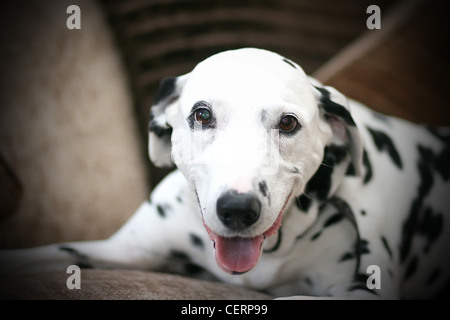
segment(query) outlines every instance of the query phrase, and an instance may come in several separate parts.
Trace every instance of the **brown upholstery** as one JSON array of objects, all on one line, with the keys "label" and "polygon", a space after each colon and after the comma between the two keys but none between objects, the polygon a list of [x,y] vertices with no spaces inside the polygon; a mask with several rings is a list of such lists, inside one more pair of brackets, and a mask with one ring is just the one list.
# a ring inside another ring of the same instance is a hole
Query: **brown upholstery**
[{"label": "brown upholstery", "polygon": [[326,64],[316,71],[315,76],[329,85],[334,86],[348,96],[364,103],[375,110],[388,114],[398,116],[415,122],[439,125],[450,124],[450,105],[446,94],[450,89],[450,47],[445,39],[449,38],[448,20],[450,11],[449,5],[442,1],[409,1],[395,5],[383,18],[381,31],[367,31],[358,39]]}]

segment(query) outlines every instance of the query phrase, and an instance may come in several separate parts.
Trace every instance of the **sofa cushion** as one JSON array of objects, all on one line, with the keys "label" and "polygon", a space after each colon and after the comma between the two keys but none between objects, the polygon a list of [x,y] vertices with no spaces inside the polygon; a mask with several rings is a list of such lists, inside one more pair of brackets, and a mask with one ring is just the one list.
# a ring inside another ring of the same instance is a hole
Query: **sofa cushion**
[{"label": "sofa cushion", "polygon": [[224,300],[231,299],[271,299],[269,295],[245,288],[222,283],[193,279],[175,275],[152,272],[124,270],[106,270],[82,269],[80,276],[80,289],[69,289],[65,283],[71,275],[63,272],[45,272],[0,280],[0,299],[27,299],[92,300],[109,299],[113,300],[122,299],[131,299],[135,300],[148,299],[187,299],[191,300],[216,299]]}]

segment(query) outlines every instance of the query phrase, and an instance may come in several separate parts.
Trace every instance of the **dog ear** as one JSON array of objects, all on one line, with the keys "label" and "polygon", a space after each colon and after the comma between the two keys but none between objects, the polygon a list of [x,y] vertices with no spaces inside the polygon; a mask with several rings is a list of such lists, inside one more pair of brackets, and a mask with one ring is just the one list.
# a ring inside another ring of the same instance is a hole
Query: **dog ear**
[{"label": "dog ear", "polygon": [[346,144],[349,150],[355,174],[359,176],[361,174],[361,170],[363,159],[363,145],[360,133],[352,116],[349,109],[349,103],[348,98],[334,88],[332,87],[322,85],[321,83],[314,79],[310,78],[311,81],[315,89],[318,93],[319,102],[319,106],[322,118],[331,126],[333,133],[333,139],[338,142]]},{"label": "dog ear", "polygon": [[174,167],[171,156],[171,142],[172,128],[167,121],[167,110],[172,106],[178,102],[181,91],[186,81],[187,75],[184,75],[179,77],[169,77],[165,78],[161,81],[153,104],[150,111],[151,119],[149,123],[149,142],[148,149],[150,160],[158,167]]}]

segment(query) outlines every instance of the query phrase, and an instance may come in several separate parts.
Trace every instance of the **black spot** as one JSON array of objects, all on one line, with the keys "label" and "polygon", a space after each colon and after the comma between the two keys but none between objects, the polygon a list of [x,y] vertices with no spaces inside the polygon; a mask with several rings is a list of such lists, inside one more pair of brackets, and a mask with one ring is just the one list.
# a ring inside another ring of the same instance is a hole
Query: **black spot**
[{"label": "black spot", "polygon": [[340,198],[336,197],[332,197],[334,198],[329,199],[329,204],[331,204],[342,213],[346,215],[346,218],[350,219],[352,223],[355,223],[356,221],[352,210],[348,203],[344,200]]},{"label": "black spot", "polygon": [[326,163],[331,163],[334,165],[341,163],[347,156],[349,151],[348,146],[342,145],[335,145],[334,144],[327,146],[325,149],[324,157],[324,161],[326,161]]},{"label": "black spot", "polygon": [[313,287],[314,285],[313,286],[313,282],[309,277],[305,277],[304,280],[304,281],[309,287]]},{"label": "black spot", "polygon": [[283,58],[283,61],[295,69],[297,69],[294,63],[291,61],[285,58]]},{"label": "black spot", "polygon": [[70,247],[66,247],[62,246],[63,247],[59,247],[59,250],[67,252],[71,254],[72,255],[76,256],[80,256],[80,253],[75,249]]},{"label": "black spot", "polygon": [[75,257],[76,261],[75,263],[79,268],[83,269],[87,269],[94,268],[92,264],[87,262],[89,259],[87,255],[81,253],[75,249],[70,247],[65,246],[61,246],[60,245],[59,250],[67,252],[74,257]]},{"label": "black spot", "polygon": [[327,219],[324,224],[323,227],[326,228],[335,224],[339,222],[344,218],[344,214],[339,212],[337,213],[336,213]]},{"label": "black spot", "polygon": [[448,181],[450,177],[450,147],[448,147],[442,151],[435,159],[435,169],[441,174],[442,178],[446,181]]},{"label": "black spot", "polygon": [[366,216],[367,214],[368,213],[364,210],[361,210],[360,212],[362,216]]},{"label": "black spot", "polygon": [[369,246],[369,242],[365,239],[361,239],[359,243],[359,253],[360,255],[365,254],[370,254]]},{"label": "black spot", "polygon": [[385,237],[382,236],[381,239],[382,243],[386,250],[391,260],[392,260],[393,256],[392,251]]},{"label": "black spot", "polygon": [[202,239],[198,236],[194,234],[190,233],[189,235],[191,243],[196,247],[203,249],[204,247],[204,243]]},{"label": "black spot", "polygon": [[422,220],[419,223],[418,229],[418,233],[426,238],[426,243],[424,248],[424,252],[427,253],[429,250],[433,242],[437,240],[437,238],[441,235],[443,227],[443,219],[442,214],[436,213],[429,207],[427,207],[424,212]]},{"label": "black spot", "polygon": [[355,254],[350,252],[346,252],[348,253],[344,253],[339,260],[339,262],[342,262],[356,258]]},{"label": "black spot", "polygon": [[332,179],[333,167],[323,162],[318,169],[312,177],[308,182],[305,189],[305,193],[310,197],[316,198],[322,201],[327,199],[328,196],[331,189]]},{"label": "black spot", "polygon": [[280,228],[277,233],[277,241],[273,248],[267,250],[263,250],[264,253],[270,253],[274,252],[278,250],[281,244],[282,240],[282,229]]},{"label": "black spot", "polygon": [[162,79],[157,90],[156,95],[154,100],[154,104],[158,104],[161,101],[166,99],[171,96],[174,92],[176,87],[176,82],[177,78],[175,77],[168,77],[163,79]]},{"label": "black spot", "polygon": [[369,276],[367,274],[363,274],[359,273],[357,274],[356,274],[352,283],[349,287],[348,290],[349,292],[357,290],[361,290],[366,291],[372,294],[377,295],[379,294],[373,289],[369,289],[367,286],[367,281]]},{"label": "black spot", "polygon": [[183,202],[181,197],[179,195],[178,197],[177,195],[176,200],[178,203],[182,203]]},{"label": "black spot", "polygon": [[184,260],[189,261],[191,260],[189,256],[185,253],[181,251],[175,250],[171,250],[170,254],[171,258],[172,258],[180,260]]},{"label": "black spot", "polygon": [[305,189],[305,193],[311,198],[312,197],[318,198],[319,200],[323,200],[327,199],[329,192],[331,188],[331,178],[333,171],[333,167],[325,164],[322,164],[316,172],[308,182]]},{"label": "black spot", "polygon": [[154,120],[152,120],[149,124],[149,131],[154,133],[157,137],[161,138],[165,136],[170,136],[172,133],[173,129],[170,127],[164,127],[160,125]]},{"label": "black spot", "polygon": [[184,265],[184,273],[189,276],[195,276],[203,273],[204,271],[205,270],[201,267],[197,265],[190,262],[189,262],[185,264]]},{"label": "black spot", "polygon": [[158,214],[162,217],[164,217],[162,218],[166,217],[166,210],[163,208],[164,207],[158,204],[156,207],[157,209]]},{"label": "black spot", "polygon": [[414,256],[410,261],[407,267],[405,272],[404,279],[405,280],[409,279],[416,271],[417,270],[418,260],[417,256]]},{"label": "black spot", "polygon": [[302,212],[307,213],[307,212],[309,209],[312,202],[312,199],[307,196],[303,194],[302,195],[296,198],[296,204],[297,206]]},{"label": "black spot", "polygon": [[[418,159],[417,164],[420,180],[417,190],[417,196],[412,202],[409,214],[402,226],[402,236],[400,244],[400,261],[404,263],[410,251],[414,234],[419,230],[420,213],[424,210],[423,205],[425,197],[430,191],[434,181],[429,161],[431,156],[431,151],[430,150],[419,145],[418,148]],[[425,230],[428,228],[422,228]]]},{"label": "black spot", "polygon": [[344,121],[347,125],[356,126],[356,125],[350,113],[346,108],[339,104],[332,101],[330,97],[330,92],[324,88],[316,87],[316,88],[321,94],[320,103],[321,101],[321,106],[327,113],[335,115],[339,117],[344,120]]},{"label": "black spot", "polygon": [[422,156],[427,159],[429,165],[438,172],[441,176],[443,180],[448,181],[450,177],[450,142],[447,142],[444,146],[443,150],[439,154],[435,154],[431,149],[420,145],[418,145],[419,150]]},{"label": "black spot", "polygon": [[322,232],[320,231],[317,232],[313,235],[312,236],[310,239],[310,241],[314,241],[318,239],[320,236]]},{"label": "black spot", "polygon": [[353,163],[349,163],[347,170],[345,174],[347,176],[356,176],[356,171],[354,166]]},{"label": "black spot", "polygon": [[428,277],[426,281],[426,285],[431,285],[438,279],[441,274],[441,269],[437,268],[432,271],[432,272]]},{"label": "black spot", "polygon": [[403,169],[402,161],[398,152],[391,138],[385,133],[381,131],[373,129],[367,126],[367,128],[372,137],[373,140],[377,148],[380,152],[387,152],[393,162],[399,169]]},{"label": "black spot", "polygon": [[[312,177],[308,182],[305,189],[305,193],[310,197],[315,197],[320,200],[324,200],[328,198],[332,185],[332,176],[334,168],[334,165],[339,164],[348,154],[348,148],[345,146],[333,145],[325,147],[323,159],[321,164],[315,173]],[[306,201],[305,199],[301,199],[302,201]]]},{"label": "black spot", "polygon": [[417,227],[419,212],[423,199],[419,198],[420,199],[415,199],[412,203],[409,215],[405,222],[403,223],[402,230],[402,236],[400,246],[400,260],[402,263],[405,262],[411,248],[412,242],[413,237]]},{"label": "black spot", "polygon": [[363,165],[365,166],[366,170],[366,171],[363,182],[366,184],[372,179],[373,173],[372,166],[366,150],[364,148],[363,155]]},{"label": "black spot", "polygon": [[343,262],[352,259],[356,259],[354,258],[360,259],[361,255],[370,253],[370,251],[368,247],[368,241],[364,239],[360,239],[358,242],[358,239],[354,245],[353,251],[347,252],[342,255],[338,262]]},{"label": "black spot", "polygon": [[361,238],[356,218],[350,205],[344,200],[338,197],[333,197],[329,199],[327,203],[333,205],[340,213],[344,214],[346,219],[350,222],[353,228],[356,235],[356,239],[354,244],[350,252],[344,253],[341,257],[340,261],[344,261],[346,260],[356,258],[355,267],[355,276],[358,274],[360,266],[361,259],[361,255],[369,253],[370,251],[368,247],[369,244],[368,241]]},{"label": "black spot", "polygon": [[445,181],[448,181],[450,177],[450,134],[444,134],[438,131],[439,128],[429,128],[429,131],[440,140],[443,144],[443,149],[439,155],[435,155],[433,161],[435,168],[440,174]]},{"label": "black spot", "polygon": [[424,196],[428,194],[432,187],[434,180],[432,173],[432,169],[431,164],[433,159],[433,155],[432,151],[428,148],[418,145],[419,156],[419,161],[418,166],[419,172],[421,179],[421,183],[419,187],[419,196]]},{"label": "black spot", "polygon": [[264,197],[267,197],[268,195],[268,188],[265,180],[262,180],[264,181],[260,182],[258,186],[259,186],[259,190]]},{"label": "black spot", "polygon": [[353,282],[358,283],[362,283],[366,284],[369,277],[369,275],[365,273],[358,273],[354,275]]}]

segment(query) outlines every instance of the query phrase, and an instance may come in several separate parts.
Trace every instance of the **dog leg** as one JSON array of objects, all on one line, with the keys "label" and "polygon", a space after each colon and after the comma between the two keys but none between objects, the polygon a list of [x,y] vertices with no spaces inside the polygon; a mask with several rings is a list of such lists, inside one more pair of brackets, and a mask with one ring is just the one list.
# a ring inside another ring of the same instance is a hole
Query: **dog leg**
[{"label": "dog leg", "polygon": [[162,265],[167,254],[167,248],[164,244],[168,232],[158,220],[157,208],[146,201],[138,209],[126,224],[108,239],[96,241],[76,242],[55,244],[27,249],[11,250],[0,251],[0,275],[19,273],[25,273],[49,270],[59,270],[73,264],[80,267],[101,268],[153,269]]}]

